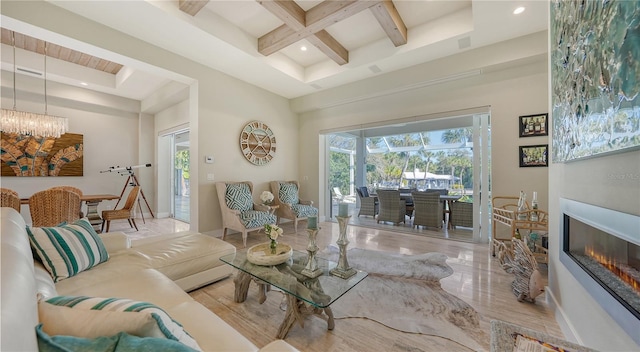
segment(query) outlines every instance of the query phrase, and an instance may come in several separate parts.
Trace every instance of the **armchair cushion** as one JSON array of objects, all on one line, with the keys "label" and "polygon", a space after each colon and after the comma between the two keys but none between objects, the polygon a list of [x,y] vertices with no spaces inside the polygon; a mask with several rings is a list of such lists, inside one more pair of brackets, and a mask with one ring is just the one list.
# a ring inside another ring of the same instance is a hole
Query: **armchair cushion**
[{"label": "armchair cushion", "polygon": [[293,211],[296,215],[296,217],[301,218],[303,217],[316,216],[318,215],[318,209],[314,207],[309,205],[299,204],[292,204],[291,207]]},{"label": "armchair cushion", "polygon": [[239,214],[240,220],[246,228],[255,228],[263,226],[266,224],[272,224],[276,222],[276,216],[269,213],[265,211],[252,210],[248,210]]},{"label": "armchair cushion", "polygon": [[296,184],[292,183],[280,183],[279,197],[281,202],[291,204],[298,204],[299,202],[298,192],[298,188]]},{"label": "armchair cushion", "polygon": [[251,196],[251,191],[249,187],[246,183],[227,184],[225,199],[227,206],[231,209],[238,210],[242,212],[250,210],[253,208],[253,200]]}]

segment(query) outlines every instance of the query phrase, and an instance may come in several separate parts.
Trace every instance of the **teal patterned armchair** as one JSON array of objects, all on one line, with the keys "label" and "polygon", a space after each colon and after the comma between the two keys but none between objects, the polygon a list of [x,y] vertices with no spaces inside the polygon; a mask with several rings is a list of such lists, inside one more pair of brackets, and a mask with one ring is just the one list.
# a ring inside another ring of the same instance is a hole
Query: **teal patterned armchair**
[{"label": "teal patterned armchair", "polygon": [[241,232],[242,234],[243,245],[246,247],[248,232],[262,229],[265,224],[275,224],[277,219],[275,215],[271,214],[268,207],[263,205],[254,203],[252,194],[253,186],[251,182],[247,181],[241,182],[217,182],[216,187],[222,215],[223,225],[223,235],[223,241],[229,229]]},{"label": "teal patterned armchair", "polygon": [[294,221],[294,229],[296,233],[299,220],[305,220],[310,216],[318,216],[318,209],[313,206],[313,201],[301,201],[299,198],[299,183],[296,181],[272,181],[270,184],[271,191],[274,195],[274,204],[279,206],[277,210],[277,223],[279,224],[281,218],[289,219]]}]

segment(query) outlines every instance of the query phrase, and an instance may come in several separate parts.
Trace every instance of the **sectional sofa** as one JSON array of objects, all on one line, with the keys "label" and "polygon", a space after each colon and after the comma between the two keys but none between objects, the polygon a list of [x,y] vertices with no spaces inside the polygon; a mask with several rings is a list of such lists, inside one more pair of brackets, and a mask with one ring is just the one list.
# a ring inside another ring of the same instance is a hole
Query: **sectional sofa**
[{"label": "sectional sofa", "polygon": [[[54,232],[28,228],[22,216],[12,208],[1,208],[1,269],[1,331],[0,351],[36,351],[63,343],[95,343],[119,339],[125,347],[124,341],[133,341],[133,346],[140,341],[148,347],[156,343],[165,343],[170,346],[206,351],[297,351],[283,340],[276,340],[260,349],[216,315],[194,300],[185,292],[229,276],[232,269],[219,260],[220,256],[235,252],[235,247],[221,240],[205,235],[189,232],[166,235],[131,243],[124,233],[91,234],[83,245],[72,244],[70,239],[62,252],[91,251],[93,237],[98,237],[100,244],[94,253],[83,257],[76,254],[75,260],[67,260],[67,269],[61,268],[46,247],[46,238],[60,239],[64,234],[76,236],[84,231],[82,220],[76,224],[62,225]],[[179,350],[168,347],[163,350]]]}]

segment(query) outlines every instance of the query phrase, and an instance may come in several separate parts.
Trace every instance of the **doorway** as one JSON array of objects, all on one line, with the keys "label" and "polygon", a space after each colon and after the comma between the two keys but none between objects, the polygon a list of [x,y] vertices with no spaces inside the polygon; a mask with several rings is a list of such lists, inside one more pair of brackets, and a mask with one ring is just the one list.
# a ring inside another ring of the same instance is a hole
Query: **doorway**
[{"label": "doorway", "polygon": [[189,198],[190,192],[190,176],[189,161],[190,157],[189,134],[189,130],[177,132],[173,134],[173,146],[172,151],[173,163],[172,192],[171,213],[175,219],[188,223],[190,220],[190,202]]},{"label": "doorway", "polygon": [[190,140],[188,127],[182,126],[182,128],[177,128],[170,131],[166,131],[160,134],[158,145],[158,213],[175,219],[190,224]]},{"label": "doorway", "polygon": [[[473,226],[469,227],[469,240],[475,242],[488,242],[489,234],[489,202],[491,198],[490,173],[490,112],[486,111],[457,116],[363,128],[358,130],[334,132],[326,135],[327,159],[327,184],[324,189],[338,188],[344,193],[354,196],[354,188],[365,186],[371,194],[378,188],[407,188],[420,190],[437,189],[446,189],[449,194],[461,196],[459,200],[473,204]],[[329,191],[327,199],[327,214],[333,215],[338,202],[345,202]],[[359,199],[350,209],[350,214],[357,216],[356,210],[361,206]]]}]

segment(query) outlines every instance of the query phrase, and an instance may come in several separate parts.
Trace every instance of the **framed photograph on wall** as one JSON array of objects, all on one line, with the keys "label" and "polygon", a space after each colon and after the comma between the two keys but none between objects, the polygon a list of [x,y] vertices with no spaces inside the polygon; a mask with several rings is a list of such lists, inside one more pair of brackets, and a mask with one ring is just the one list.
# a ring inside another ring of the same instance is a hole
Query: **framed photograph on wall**
[{"label": "framed photograph on wall", "polygon": [[537,145],[519,146],[519,167],[548,167],[548,144],[544,144],[542,145]]},{"label": "framed photograph on wall", "polygon": [[529,115],[519,116],[519,137],[545,136],[548,135],[548,113],[543,114]]}]

